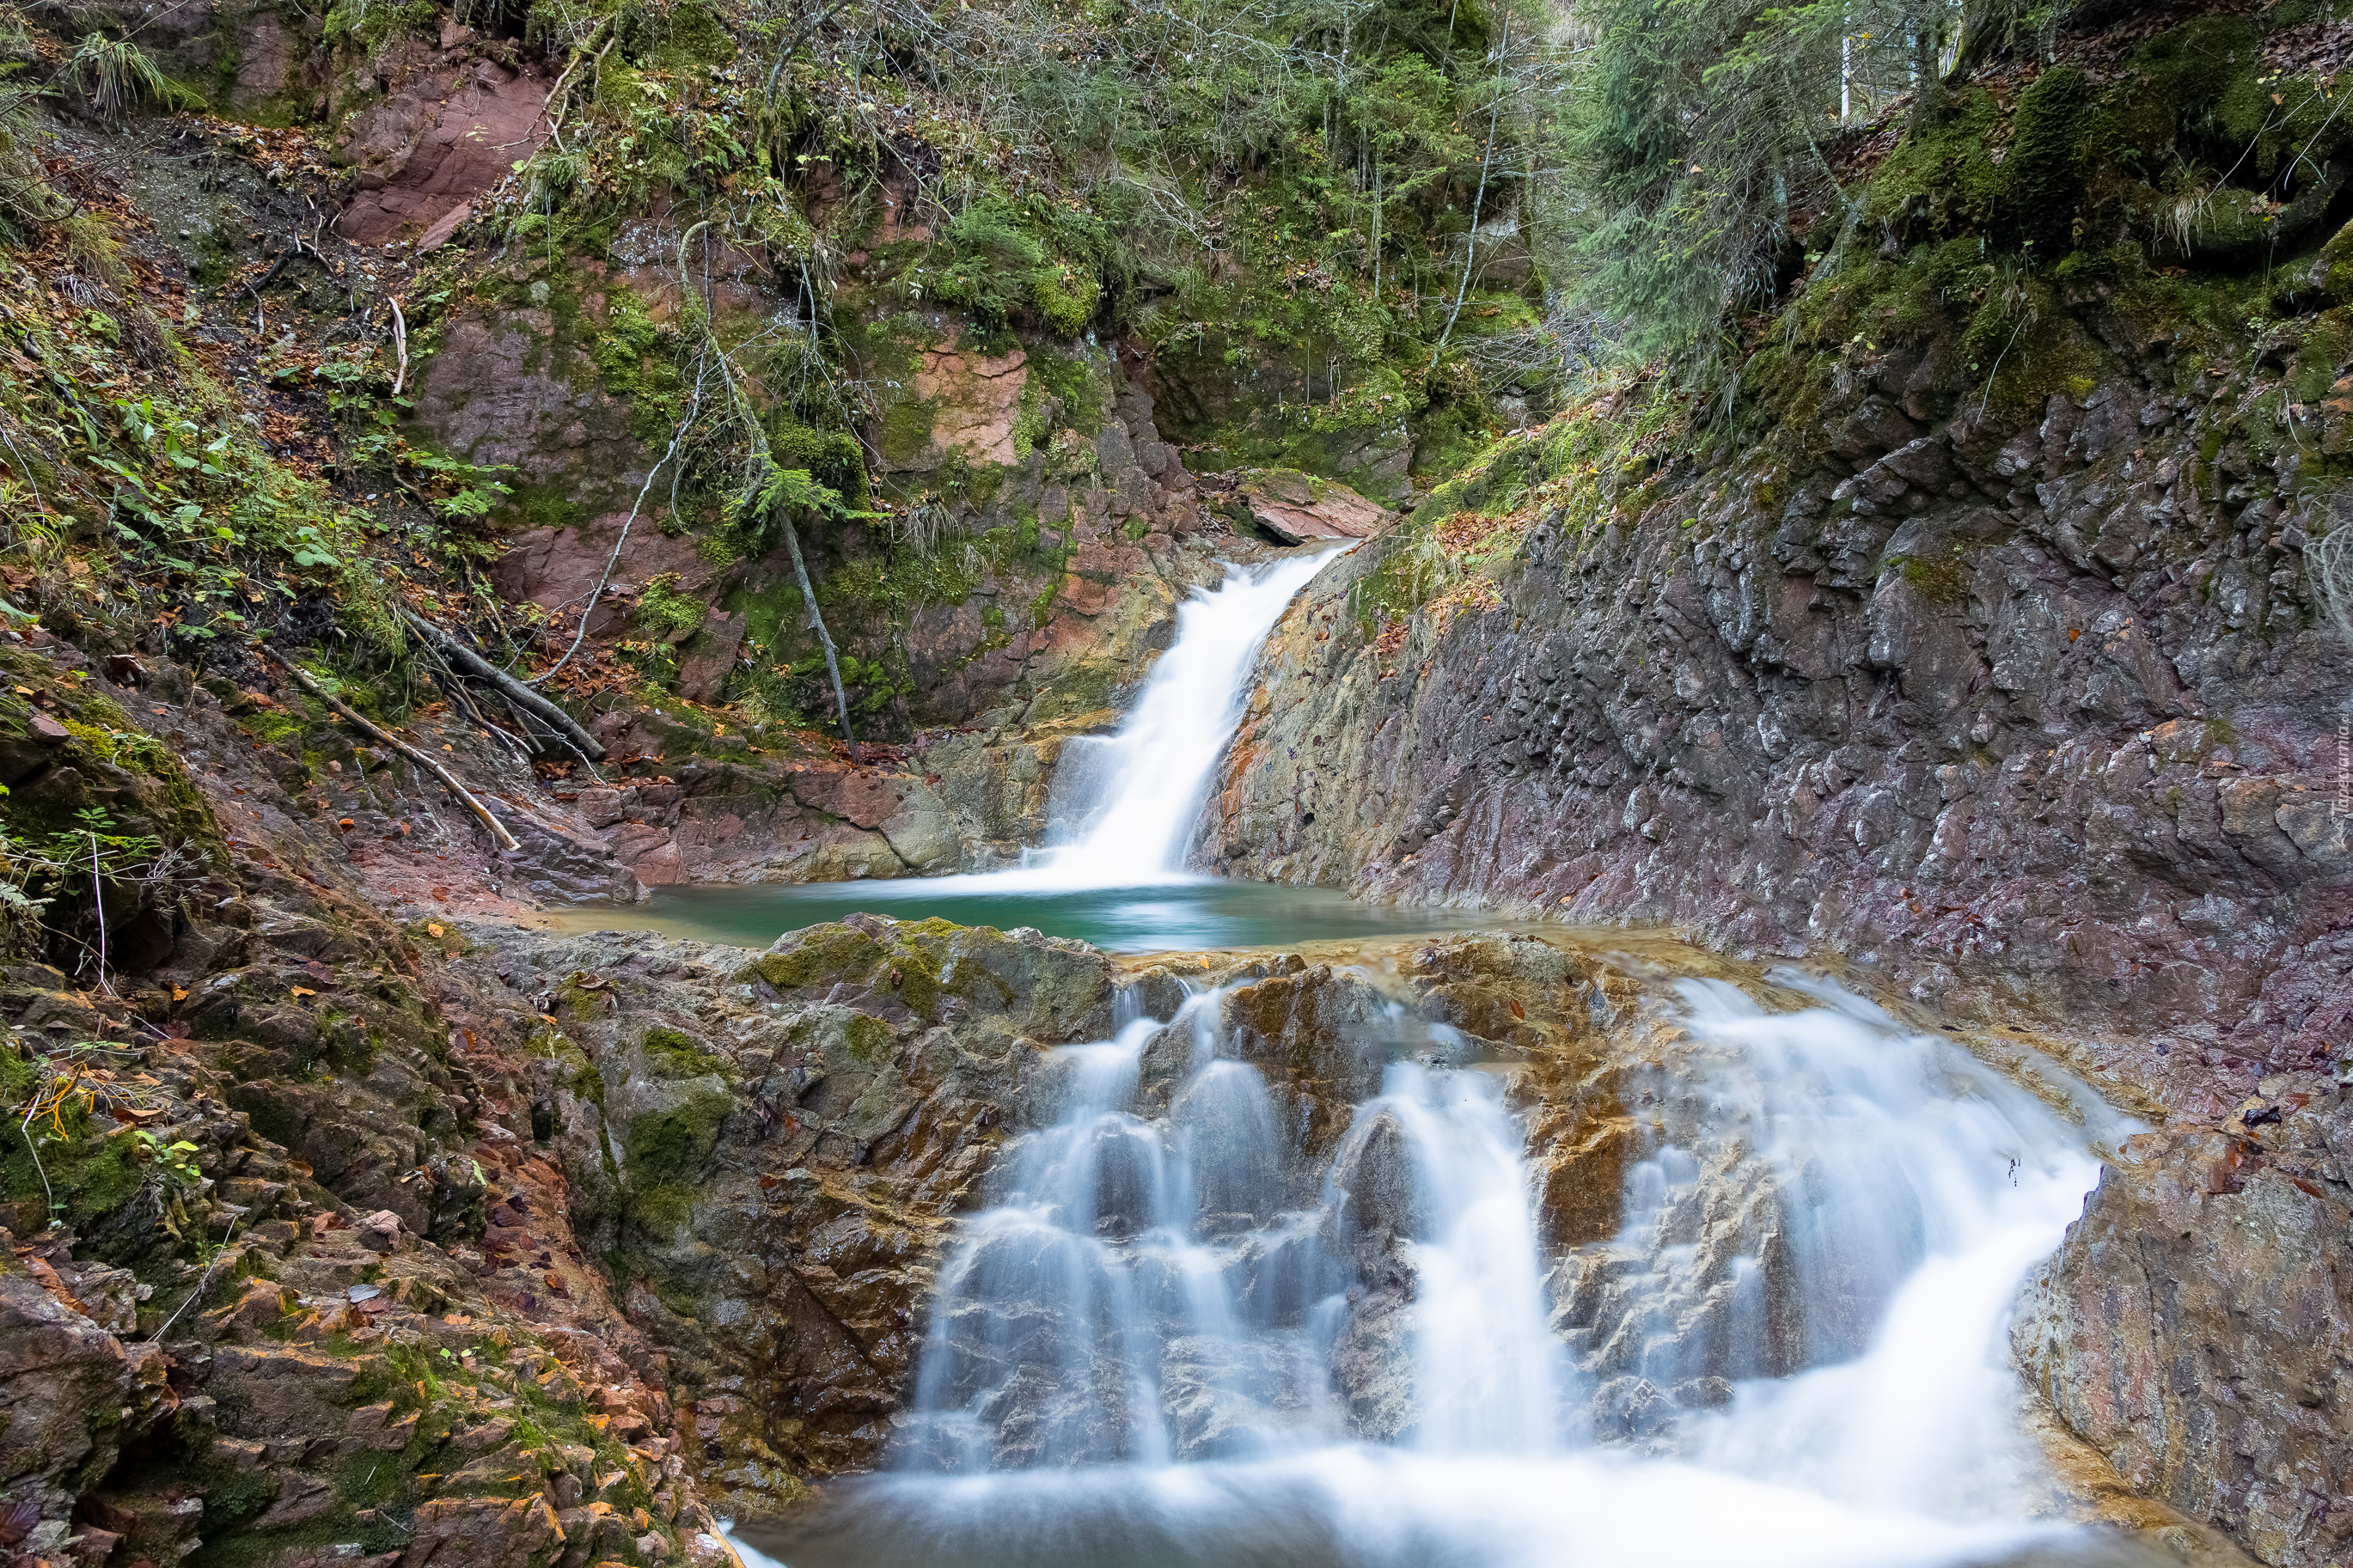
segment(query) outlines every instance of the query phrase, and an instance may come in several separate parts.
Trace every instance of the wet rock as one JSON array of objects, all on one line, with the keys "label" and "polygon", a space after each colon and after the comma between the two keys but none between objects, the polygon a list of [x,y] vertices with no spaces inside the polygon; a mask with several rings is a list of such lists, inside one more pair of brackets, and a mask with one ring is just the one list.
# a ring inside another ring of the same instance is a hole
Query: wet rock
[{"label": "wet rock", "polygon": [[[0,1504],[26,1517],[18,1540],[42,1521],[67,1521],[77,1495],[109,1470],[125,1436],[134,1436],[155,1403],[164,1375],[161,1356],[151,1349],[135,1357],[115,1338],[17,1267],[0,1268],[0,1402],[12,1415],[0,1438]],[[14,1238],[0,1230],[0,1247],[14,1247]]]},{"label": "wet rock", "polygon": [[2111,1091],[2203,1118],[2223,1114],[2264,1071],[2307,1068],[2353,1014],[2353,978],[2328,934],[2342,923],[2353,853],[2321,810],[2352,653],[2313,620],[2300,575],[2249,563],[2235,512],[2294,484],[2272,471],[2235,502],[2197,490],[2198,429],[2181,422],[2077,440],[2116,407],[2142,408],[2149,390],[2126,377],[2085,400],[2055,398],[2043,429],[1962,438],[1872,397],[1836,425],[1809,472],[1675,478],[1644,512],[1583,533],[1535,518],[1491,598],[1368,627],[1350,605],[1384,565],[1380,542],[1338,557],[1290,609],[1261,651],[1256,689],[1203,824],[1198,863],[1239,875],[1345,887],[1368,896],[1467,900],[1594,921],[1685,923],[1727,949],[1791,956],[1825,945],[1873,964],[1897,989],[1956,1013],[2050,1025],[2073,1065]]},{"label": "wet rock", "polygon": [[[629,1314],[700,1387],[703,1456],[717,1486],[762,1507],[791,1501],[801,1478],[873,1465],[905,1393],[949,1216],[976,1197],[1047,1047],[1109,1033],[1114,984],[1110,961],[1082,943],[861,916],[790,934],[765,954],[614,934],[553,942],[496,931],[476,963],[507,971],[523,991],[580,973],[602,977],[604,988],[563,1004],[566,1046],[543,1071],[546,1144],[571,1181],[571,1222],[588,1248],[628,1258],[634,1277],[661,1284],[630,1292]],[[1114,1234],[1141,1223],[1141,1170],[1106,1159],[1098,1211]],[[1007,1443],[1044,1442],[1042,1408]],[[1040,1321],[1041,1343],[1073,1329]]]},{"label": "wet rock", "polygon": [[1358,1134],[1335,1167],[1332,1180],[1346,1196],[1341,1211],[1345,1222],[1363,1238],[1359,1246],[1375,1258],[1424,1234],[1427,1222],[1418,1193],[1409,1145],[1393,1112],[1377,1114]]},{"label": "wet rock", "polygon": [[2340,1177],[2349,1121],[2341,1091],[2308,1100],[2280,1124],[2264,1124],[2264,1141],[2211,1131],[2143,1135],[2113,1160],[2060,1251],[2029,1280],[2011,1334],[2016,1357],[2064,1426],[2100,1454],[2126,1486],[2227,1531],[2264,1563],[2299,1568],[2338,1561],[2353,1524],[2339,1500],[2353,1489],[2353,1430],[2344,1379],[2353,1358],[2353,1285],[2342,1252],[2353,1221]]},{"label": "wet rock", "polygon": [[485,58],[465,53],[427,68],[358,114],[345,131],[343,151],[358,170],[357,193],[336,222],[343,237],[364,246],[422,236],[510,174],[514,159],[526,155],[547,134],[543,109],[549,83],[542,77],[512,69]]}]

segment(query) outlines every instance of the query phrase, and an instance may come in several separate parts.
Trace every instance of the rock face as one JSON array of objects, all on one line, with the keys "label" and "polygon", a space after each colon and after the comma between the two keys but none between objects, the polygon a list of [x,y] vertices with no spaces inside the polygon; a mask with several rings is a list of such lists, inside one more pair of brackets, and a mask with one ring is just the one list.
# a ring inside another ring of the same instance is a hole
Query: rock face
[{"label": "rock face", "polygon": [[195,857],[146,942],[112,950],[111,990],[81,989],[67,973],[15,953],[0,977],[12,1097],[81,1085],[0,1155],[0,1518],[25,1561],[174,1563],[201,1547],[276,1567],[355,1559],[379,1568],[448,1563],[714,1563],[723,1553],[674,1438],[661,1358],[628,1323],[569,1233],[561,1173],[533,1152],[527,1101],[512,1099],[517,1006],[474,1006],[429,965],[448,928],[429,921],[404,932],[356,895],[361,879],[329,840],[355,820],[313,824],[284,790],[306,775],[161,660],[142,673],[142,712],[173,743],[97,754],[126,693],[61,649],[6,653],[13,689],[0,727],[47,763],[20,798],[66,787],[103,804],[126,831],[167,835]]},{"label": "rock face", "polygon": [[484,930],[501,986],[547,993],[558,1026],[542,1037],[533,1122],[572,1184],[571,1220],[584,1242],[613,1260],[629,1315],[669,1351],[686,1430],[708,1478],[744,1506],[776,1509],[805,1496],[806,1479],[876,1465],[910,1376],[933,1268],[955,1212],[967,1204],[1009,1130],[1032,1070],[1046,1049],[1108,1033],[1114,977],[1108,959],[1082,944],[863,916],[797,932],[764,955],[611,934],[554,944]]},{"label": "rock face", "polygon": [[674,782],[621,782],[575,792],[573,803],[614,856],[649,887],[687,883],[829,880],[944,873],[965,868],[969,847],[944,802],[923,775],[892,768],[856,766],[832,758],[772,765],[685,764]]},{"label": "rock face", "polygon": [[[1684,922],[1722,946],[1755,953],[1836,952],[1947,1014],[2042,1023],[2067,1064],[2166,1129],[2113,1168],[2067,1245],[2028,1294],[2016,1346],[2062,1426],[2137,1491],[2281,1565],[2339,1562],[2347,1541],[2339,1364],[2353,1294],[2337,1079],[2353,1016],[2353,835],[2335,809],[2338,742],[2353,658],[2316,613],[2294,453],[2254,456],[2240,419],[2264,393],[2263,376],[2142,362],[2009,431],[1940,422],[1895,382],[1861,387],[1796,472],[1753,464],[1652,485],[1638,514],[1533,512],[1514,557],[1404,613],[1379,609],[1409,563],[1397,537],[1356,547],[1313,584],[1265,647],[1259,687],[1198,844],[1197,865],[1399,898],[1480,898],[1586,921]],[[1562,1238],[1590,1233],[1600,1214],[1548,1178],[1547,1214]],[[1639,1437],[1662,1408],[1631,1383],[1600,1419]],[[1571,1124],[1591,1160],[1624,1160],[1630,1146],[1608,1117]]]},{"label": "rock face", "polygon": [[2353,1270],[2345,1244],[2353,1224],[2346,1181],[2353,1153],[2353,1096],[2332,1085],[2330,1093],[2258,1096],[2220,1130],[2151,1134],[2133,1140],[2107,1170],[2083,1218],[2029,1286],[2011,1335],[2020,1363],[2068,1426],[2103,1454],[2128,1486],[2226,1530],[2264,1563],[2299,1567],[2340,1563],[2353,1537]]},{"label": "rock face", "polygon": [[2272,494],[2291,481],[2226,448],[2231,500],[2202,489],[2198,405],[2164,384],[2116,380],[2082,397],[2055,396],[2042,422],[2014,432],[1923,426],[1874,394],[1835,428],[1810,474],[1712,474],[1598,529],[1547,513],[1510,565],[1388,623],[1358,612],[1393,546],[1359,545],[1303,594],[1262,652],[1260,686],[1204,829],[1198,863],[1238,874],[1344,885],[1376,896],[1475,898],[1587,920],[1688,921],[1728,946],[1766,953],[1838,950],[1938,1005],[2045,1016],[2084,1034],[2129,1019],[2131,1030],[2085,1045],[2075,1065],[2129,1093],[2204,1116],[2221,1116],[2266,1071],[2326,1063],[2353,1017],[2353,834],[2333,812],[2336,734],[2353,655],[2315,619],[2296,527]]},{"label": "rock face", "polygon": [[513,59],[511,47],[504,60],[480,47],[469,47],[471,31],[452,22],[445,37],[445,53],[438,55],[420,44],[370,63],[369,71],[388,86],[383,97],[363,108],[345,128],[342,153],[357,168],[356,193],[337,221],[338,232],[354,243],[377,246],[395,239],[416,241],[421,250],[435,248],[470,213],[470,205],[533,153],[549,132],[544,109],[551,78]]},{"label": "rock face", "polygon": [[1255,526],[1282,545],[1296,545],[1314,540],[1370,538],[1395,523],[1397,515],[1341,484],[1291,469],[1250,470],[1239,477],[1233,495],[1239,510]]}]

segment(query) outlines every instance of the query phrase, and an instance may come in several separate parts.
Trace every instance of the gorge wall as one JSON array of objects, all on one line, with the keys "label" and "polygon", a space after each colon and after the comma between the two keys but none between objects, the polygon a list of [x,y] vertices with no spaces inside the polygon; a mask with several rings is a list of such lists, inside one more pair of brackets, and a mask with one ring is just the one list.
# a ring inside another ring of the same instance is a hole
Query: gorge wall
[{"label": "gorge wall", "polygon": [[[2339,521],[2348,449],[2345,310],[2337,265],[2353,237],[2307,217],[2260,275],[2185,246],[2185,265],[2141,281],[2088,261],[2002,331],[2031,346],[1998,359],[1999,269],[1976,262],[2000,228],[1953,186],[1984,167],[1915,122],[1860,201],[1883,241],[1810,277],[1746,362],[1757,408],[1706,437],[1666,395],[1632,383],[1489,455],[1395,534],[1356,548],[1303,595],[1263,650],[1260,685],[1195,847],[1197,866],[1409,900],[1490,903],[1580,921],[1670,921],[1729,952],[1826,960],[1953,1016],[2041,1027],[2052,1050],[2158,1129],[2134,1141],[2021,1303],[2016,1354],[2066,1426],[2141,1489],[2225,1530],[2267,1563],[2337,1563],[2348,1540],[2344,1340],[2353,1304],[2343,1085],[2353,1070],[2353,816],[2345,800],[2353,651],[2327,621],[2314,545]],[[2258,307],[2251,346],[2203,315],[2224,299]],[[2104,223],[2097,172],[2084,174],[2077,237]],[[2111,105],[2146,89],[2113,73],[2094,79]],[[2103,169],[2093,134],[2070,153]]]}]

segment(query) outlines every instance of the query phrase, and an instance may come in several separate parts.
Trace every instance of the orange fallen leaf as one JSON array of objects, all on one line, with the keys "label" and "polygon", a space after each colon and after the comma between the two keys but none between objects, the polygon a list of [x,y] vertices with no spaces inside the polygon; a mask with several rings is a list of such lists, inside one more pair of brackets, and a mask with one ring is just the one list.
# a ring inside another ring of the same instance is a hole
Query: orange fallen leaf
[{"label": "orange fallen leaf", "polygon": [[428,934],[437,939],[444,935],[444,928],[437,922],[428,922],[427,928]]},{"label": "orange fallen leaf", "polygon": [[318,993],[314,990],[297,986],[292,988],[291,994],[294,998],[298,999],[308,996],[315,996]]}]

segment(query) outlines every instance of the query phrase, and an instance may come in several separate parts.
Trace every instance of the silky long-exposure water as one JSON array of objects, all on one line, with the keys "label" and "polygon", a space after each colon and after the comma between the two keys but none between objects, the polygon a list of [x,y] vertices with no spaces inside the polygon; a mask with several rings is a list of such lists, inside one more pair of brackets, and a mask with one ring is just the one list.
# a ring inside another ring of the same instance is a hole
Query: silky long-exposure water
[{"label": "silky long-exposure water", "polygon": [[[2093,1148],[2119,1133],[2093,1102],[2079,1126],[1944,1040],[1916,1034],[1837,987],[1788,972],[1773,983],[1816,1004],[1773,1013],[1725,982],[1686,982],[1671,996],[1683,1043],[1655,1071],[1648,1151],[1626,1173],[1617,1237],[1557,1257],[1541,1245],[1533,1177],[1504,1079],[1441,1024],[1354,1041],[1388,1058],[1377,1091],[1349,1108],[1344,1135],[1317,1147],[1295,1105],[1232,1050],[1222,992],[1198,991],[1166,1018],[1132,1009],[1113,1037],[1049,1057],[1026,1131],[1000,1154],[986,1208],[966,1219],[937,1277],[919,1370],[883,1474],[848,1483],[798,1520],[739,1531],[747,1557],[805,1568],[1155,1568],[1166,1565],[1598,1565],[2084,1563],[2126,1552],[2109,1539],[2030,1521],[2001,1327],[2023,1272],[2056,1245],[2098,1173]],[[1056,839],[1018,871],[897,884],[892,895],[1050,905],[1057,896],[1136,889],[1139,902],[1192,884],[1181,862],[1212,771],[1240,717],[1251,654],[1316,563],[1302,559],[1231,575],[1183,606],[1177,636],[1117,737],[1072,749],[1056,783]]]},{"label": "silky long-exposure water", "polygon": [[[2096,1173],[2091,1135],[1947,1042],[1908,1033],[1863,1002],[1817,985],[1831,1005],[1774,1015],[1718,982],[1684,987],[1694,1137],[1662,1143],[1628,1174],[1620,1236],[1580,1266],[1609,1274],[1598,1320],[1566,1331],[1567,1270],[1547,1277],[1518,1129],[1495,1076],[1457,1059],[1443,1033],[1398,1056],[1326,1159],[1305,1162],[1255,1068],[1225,1058],[1215,994],[1053,1058],[1055,1114],[1008,1151],[992,1205],[969,1221],[942,1272],[914,1398],[893,1449],[894,1466],[787,1531],[746,1534],[793,1568],[868,1564],[1931,1563],[2092,1560],[2118,1548],[2027,1520],[2000,1325],[2024,1269],[2055,1245]],[[1638,1364],[1660,1387],[1727,1373],[1723,1393],[1649,1442],[1599,1442],[1592,1413],[1615,1367],[1597,1339],[1641,1341]],[[1763,1221],[1745,1250],[1704,1238],[1711,1174],[1765,1192]],[[1408,1417],[1379,1444],[1358,1436],[1365,1355],[1394,1360],[1368,1380],[1402,1392]],[[1406,1321],[1385,1323],[1382,1278],[1406,1278]],[[1671,1321],[1706,1326],[1682,1338],[1645,1331]]]}]

